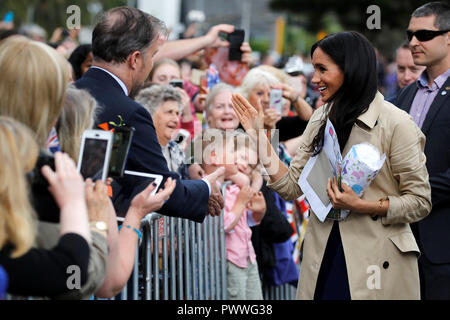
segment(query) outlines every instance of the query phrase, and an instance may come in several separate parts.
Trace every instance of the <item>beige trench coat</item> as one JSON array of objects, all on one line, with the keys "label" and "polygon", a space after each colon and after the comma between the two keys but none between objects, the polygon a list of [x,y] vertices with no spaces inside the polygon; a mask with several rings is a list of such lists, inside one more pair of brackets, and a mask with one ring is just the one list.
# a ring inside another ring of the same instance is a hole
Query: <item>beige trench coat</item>
[{"label": "beige trench coat", "polygon": [[[420,299],[420,287],[417,260],[420,253],[409,224],[424,218],[431,211],[431,194],[424,152],[425,137],[409,115],[386,101],[378,92],[368,110],[359,117],[351,132],[349,139],[343,151],[343,158],[353,145],[363,142],[368,142],[377,147],[380,152],[386,154],[386,161],[379,173],[361,198],[375,202],[381,198],[389,198],[389,209],[386,217],[380,218],[353,212],[343,221],[339,222],[340,232],[346,261],[351,299]],[[304,248],[297,293],[297,299],[313,299],[318,275],[328,238],[333,224],[332,220],[326,220],[322,224],[312,212],[304,240]],[[302,170],[311,155],[307,150],[321,123],[324,113],[324,108],[320,108],[313,115],[301,139],[301,143],[287,173],[279,180],[268,185],[286,200],[294,200],[303,193],[297,183]]]}]

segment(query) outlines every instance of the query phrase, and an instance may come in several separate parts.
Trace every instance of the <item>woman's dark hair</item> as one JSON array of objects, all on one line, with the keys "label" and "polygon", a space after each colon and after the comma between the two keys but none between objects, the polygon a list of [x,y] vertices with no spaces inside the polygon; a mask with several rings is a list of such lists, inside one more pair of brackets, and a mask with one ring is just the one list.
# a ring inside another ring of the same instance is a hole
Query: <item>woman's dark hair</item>
[{"label": "woman's dark hair", "polygon": [[79,46],[73,51],[68,60],[71,64],[73,68],[75,77],[74,81],[75,80],[77,80],[81,78],[82,74],[81,66],[82,64],[85,60],[90,52],[92,52],[92,46],[89,44],[85,44]]},{"label": "woman's dark hair", "polygon": [[[373,47],[367,39],[362,35],[356,32],[351,31],[332,34],[315,43],[311,49],[311,58],[318,47],[331,58],[338,66],[344,74],[344,80],[342,85],[334,95],[327,102],[325,115],[327,115],[335,128],[341,149],[341,153],[348,139],[353,126],[359,116],[367,111],[377,92],[377,65],[375,52]],[[309,151],[316,155],[319,153],[323,145],[326,122],[325,117],[317,134],[314,138]]]},{"label": "woman's dark hair", "polygon": [[138,9],[129,7],[118,7],[109,10],[101,15],[93,31],[92,38],[92,45],[94,60],[99,58],[106,62],[124,63],[130,54],[135,51],[144,51],[161,35],[166,35],[167,31],[164,22]]}]

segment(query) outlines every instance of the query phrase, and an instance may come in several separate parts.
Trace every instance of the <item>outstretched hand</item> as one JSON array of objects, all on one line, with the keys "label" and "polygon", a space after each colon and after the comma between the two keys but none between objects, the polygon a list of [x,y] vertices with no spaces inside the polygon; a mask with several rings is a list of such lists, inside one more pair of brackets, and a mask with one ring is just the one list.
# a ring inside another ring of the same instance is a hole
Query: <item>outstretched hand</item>
[{"label": "outstretched hand", "polygon": [[205,177],[210,184],[211,189],[211,193],[209,198],[208,205],[207,214],[214,216],[219,216],[224,205],[224,200],[222,195],[217,185],[217,179],[225,174],[225,168],[221,167],[212,173]]},{"label": "outstretched hand", "polygon": [[132,207],[138,210],[142,219],[147,214],[160,209],[169,198],[176,186],[176,181],[169,177],[164,184],[164,189],[160,189],[156,194],[152,195],[152,193],[156,187],[153,183],[150,184],[142,191],[133,198],[130,208]]},{"label": "outstretched hand", "polygon": [[242,95],[236,93],[232,95],[232,102],[233,108],[237,115],[242,125],[246,131],[252,138],[256,139],[258,131],[264,127],[264,114],[263,109],[259,101],[256,108],[249,103]]}]

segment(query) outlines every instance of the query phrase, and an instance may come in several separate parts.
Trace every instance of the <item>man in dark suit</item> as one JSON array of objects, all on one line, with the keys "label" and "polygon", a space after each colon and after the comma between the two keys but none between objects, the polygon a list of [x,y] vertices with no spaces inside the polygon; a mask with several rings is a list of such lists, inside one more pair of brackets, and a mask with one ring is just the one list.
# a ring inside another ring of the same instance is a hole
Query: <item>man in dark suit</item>
[{"label": "man in dark suit", "polygon": [[[169,171],[164,157],[161,150],[151,116],[144,108],[129,97],[136,93],[147,77],[153,66],[153,58],[166,38],[164,23],[152,16],[134,8],[120,7],[109,10],[101,16],[93,32],[92,45],[94,59],[93,65],[80,80],[75,83],[76,87],[88,90],[97,101],[101,109],[100,113],[97,117],[97,125],[112,122],[119,123],[119,115],[126,125],[134,127],[135,131],[129,153],[127,164],[127,170],[137,171],[163,175],[165,181],[169,176],[176,180],[176,187],[170,198],[159,211],[160,214],[185,218],[198,222],[203,222],[206,214],[219,215],[223,206],[223,199],[216,185],[216,180],[219,175],[223,174],[223,170],[218,170],[202,180],[180,180],[177,174]],[[117,210],[120,206],[120,201],[124,199],[123,194],[137,194],[136,187],[137,181],[129,180],[119,180],[114,186],[114,204]]]},{"label": "man in dark suit", "polygon": [[395,104],[410,114],[426,136],[425,152],[427,160],[427,166],[432,193],[432,211],[426,218],[412,225],[412,229],[417,239],[422,254],[419,260],[422,299],[450,299],[450,141],[450,6],[443,3],[433,2],[416,9],[412,15],[407,32],[409,44],[415,64],[427,67],[418,80],[401,91]]}]

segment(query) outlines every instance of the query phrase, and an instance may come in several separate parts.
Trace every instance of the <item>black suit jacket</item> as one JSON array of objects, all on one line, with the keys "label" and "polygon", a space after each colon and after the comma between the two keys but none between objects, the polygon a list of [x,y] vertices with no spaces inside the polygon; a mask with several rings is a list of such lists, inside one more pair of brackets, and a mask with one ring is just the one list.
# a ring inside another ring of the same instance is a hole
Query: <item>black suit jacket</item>
[{"label": "black suit jacket", "polygon": [[[129,170],[164,175],[162,186],[169,176],[176,180],[176,187],[170,198],[158,212],[165,215],[186,218],[198,222],[203,222],[207,211],[209,193],[207,184],[201,180],[181,180],[175,172],[170,172],[158,141],[152,118],[146,109],[125,95],[118,82],[105,71],[95,68],[91,68],[74,84],[78,88],[88,90],[100,106],[101,110],[97,117],[96,125],[113,121],[119,123],[119,114],[123,119],[125,124],[132,126],[136,129],[129,152],[126,169]],[[124,216],[130,201],[124,200],[137,194],[143,188],[137,186],[133,179],[117,179],[117,184],[113,185],[114,193],[113,201],[119,216]]]},{"label": "black suit jacket", "polygon": [[[422,130],[426,137],[425,152],[432,194],[432,210],[426,218],[412,225],[419,243],[421,250],[430,261],[437,264],[450,263],[450,250],[448,246],[450,243],[450,78],[448,78],[440,90],[432,103],[422,126]],[[409,113],[415,96],[418,90],[416,82],[414,82],[400,92],[395,105]]]}]

